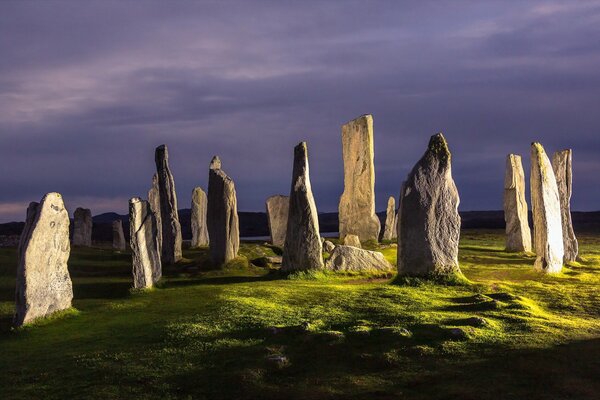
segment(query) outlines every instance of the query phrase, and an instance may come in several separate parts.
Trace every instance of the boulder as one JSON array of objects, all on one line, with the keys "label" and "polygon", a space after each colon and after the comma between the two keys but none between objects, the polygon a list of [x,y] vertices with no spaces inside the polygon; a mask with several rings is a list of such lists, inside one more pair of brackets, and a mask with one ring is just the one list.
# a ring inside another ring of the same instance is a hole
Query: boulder
[{"label": "boulder", "polygon": [[335,245],[335,244],[330,241],[326,240],[323,243],[323,251],[328,253],[331,254],[334,250],[336,246]]},{"label": "boulder", "polygon": [[73,246],[91,247],[92,241],[92,225],[93,225],[91,212],[90,209],[77,208],[74,213]]},{"label": "boulder", "polygon": [[271,238],[271,244],[280,247],[284,245],[287,225],[289,206],[289,196],[281,195],[270,196],[266,201],[266,209],[268,222]]},{"label": "boulder", "polygon": [[282,266],[282,271],[293,271],[319,269],[324,267],[322,256],[322,244],[319,232],[318,214],[312,192],[310,180],[307,147],[306,142],[302,142],[294,148],[294,159],[291,188],[289,202],[289,210],[286,236],[283,255]]},{"label": "boulder", "polygon": [[568,149],[553,153],[552,164],[553,170],[556,178],[561,210],[561,216],[563,237],[564,257],[564,262],[571,262],[576,261],[578,254],[578,243],[574,231],[571,216],[571,209],[570,202],[572,194],[572,150]]},{"label": "boulder", "polygon": [[396,237],[396,221],[395,198],[391,195],[388,200],[386,212],[386,217],[384,231],[382,238],[384,240],[391,240]]},{"label": "boulder", "polygon": [[123,229],[122,220],[116,220],[112,222],[112,226],[113,240],[112,245],[113,249],[120,251],[124,251],[126,248],[126,243]]},{"label": "boulder", "polygon": [[158,182],[158,174],[154,173],[152,180],[152,186],[148,193],[148,201],[157,223],[159,254],[162,254],[162,222],[160,210],[160,196]]},{"label": "boulder", "polygon": [[70,253],[69,232],[70,220],[61,195],[57,193],[48,193],[42,199],[40,203],[32,202],[28,207],[25,225],[21,235],[17,251],[18,263],[16,286],[16,311],[13,324],[20,326],[34,320],[71,307],[73,295],[72,284],[67,265]]},{"label": "boulder", "polygon": [[342,146],[344,166],[344,190],[339,203],[339,235],[342,240],[347,234],[356,234],[361,241],[373,240],[378,242],[380,230],[380,222],[375,212],[375,183],[374,160],[373,129],[373,119],[371,115],[364,115],[342,126]]},{"label": "boulder", "polygon": [[158,231],[156,219],[148,201],[142,200],[139,198],[132,198],[129,202],[130,240],[130,244],[132,252],[132,264],[133,284],[134,288],[139,289],[150,288],[162,277],[162,268],[160,256],[158,249]]},{"label": "boulder", "polygon": [[560,202],[556,178],[549,159],[541,143],[531,143],[531,198],[534,227],[533,245],[537,256],[534,266],[536,270],[547,273],[556,273],[562,270],[564,251]]},{"label": "boulder", "polygon": [[525,180],[524,171],[522,165],[521,156],[513,154],[508,154],[506,161],[506,165],[504,185],[504,195],[503,199],[504,215],[506,226],[506,250],[516,252],[528,252],[532,251],[531,233],[528,220],[528,208],[525,195]]},{"label": "boulder", "polygon": [[331,256],[327,261],[326,268],[333,271],[352,272],[392,272],[393,267],[385,258],[382,253],[360,249],[352,246],[340,245],[335,247]]},{"label": "boulder", "polygon": [[347,246],[352,246],[358,248],[362,248],[358,235],[349,234],[345,236],[343,240],[343,244]]},{"label": "boulder", "polygon": [[427,150],[409,174],[401,189],[400,203],[398,215],[398,271],[400,275],[420,276],[435,275],[448,275],[460,272],[458,261],[458,250],[461,220],[458,212],[459,194],[451,174],[451,154],[444,136],[440,133],[431,137]]},{"label": "boulder", "polygon": [[195,187],[192,193],[191,216],[191,226],[192,234],[191,247],[195,248],[209,245],[209,240],[207,224],[207,194],[199,187]]},{"label": "boulder", "polygon": [[162,263],[169,265],[173,264],[180,260],[182,256],[182,241],[181,228],[179,220],[176,193],[174,179],[169,167],[167,146],[163,144],[155,149],[155,160],[157,171],[159,193],[160,205],[160,212],[162,228],[162,238],[161,259]]}]

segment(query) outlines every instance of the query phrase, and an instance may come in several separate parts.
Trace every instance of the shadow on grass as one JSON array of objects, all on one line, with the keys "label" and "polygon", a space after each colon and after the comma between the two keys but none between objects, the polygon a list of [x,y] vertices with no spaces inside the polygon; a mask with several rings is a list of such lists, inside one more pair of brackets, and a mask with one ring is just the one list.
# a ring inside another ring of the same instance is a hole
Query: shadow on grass
[{"label": "shadow on grass", "polygon": [[74,298],[78,300],[91,299],[116,299],[125,298],[129,296],[132,286],[132,282],[127,281],[109,282],[80,283],[76,281],[73,284]]}]

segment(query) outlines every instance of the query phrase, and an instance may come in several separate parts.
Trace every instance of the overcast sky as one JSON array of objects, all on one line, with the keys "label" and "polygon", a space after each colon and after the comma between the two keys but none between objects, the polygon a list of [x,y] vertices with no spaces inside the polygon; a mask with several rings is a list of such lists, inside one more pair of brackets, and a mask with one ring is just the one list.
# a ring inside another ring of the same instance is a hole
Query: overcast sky
[{"label": "overcast sky", "polygon": [[542,141],[548,153],[567,147],[574,148],[574,210],[600,210],[600,2],[468,1],[429,2],[273,1],[208,2],[0,1],[0,222],[24,220],[26,205],[53,190],[63,193],[71,214],[77,206],[91,207],[93,215],[109,211],[126,213],[129,197],[146,195],[154,169],[154,148],[167,143],[181,208],[188,208],[194,185],[206,188],[209,162],[214,153],[221,156],[224,170],[235,180],[240,211],[262,211],[268,195],[289,193],[294,144],[308,141],[312,185],[319,212],[335,211],[343,188],[341,124],[368,112],[374,116],[377,210],[384,210],[389,195],[398,196],[401,182],[425,150],[430,135],[443,131],[453,154],[453,175],[461,195],[461,210],[501,209],[505,158],[509,152],[522,154],[528,172],[530,142]]}]

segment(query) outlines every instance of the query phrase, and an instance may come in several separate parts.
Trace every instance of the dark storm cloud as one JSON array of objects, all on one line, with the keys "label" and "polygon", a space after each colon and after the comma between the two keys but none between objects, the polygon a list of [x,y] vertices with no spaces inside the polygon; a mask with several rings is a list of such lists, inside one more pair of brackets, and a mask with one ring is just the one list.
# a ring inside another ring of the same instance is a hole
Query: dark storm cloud
[{"label": "dark storm cloud", "polygon": [[461,192],[462,209],[500,209],[505,155],[510,152],[521,153],[527,161],[530,141],[540,140],[550,152],[566,147],[574,148],[575,192],[574,209],[599,209],[600,93],[600,4],[593,2],[446,2],[203,2],[72,2],[0,2],[0,158],[3,172],[0,176],[0,220],[22,220],[26,204],[53,190],[63,192],[71,210],[80,205],[91,207],[94,214],[106,211],[125,212],[128,197],[146,194],[154,168],[153,147],[167,142],[181,206],[187,208],[192,187],[206,184],[207,166],[212,154],[220,154],[226,171],[236,180],[240,210],[262,210],[265,197],[289,191],[293,145],[302,140],[308,140],[313,188],[320,211],[335,211],[343,183],[340,137],[340,125],[364,113],[374,114],[378,209],[384,209],[388,195],[398,196],[400,183],[423,152],[431,134],[443,130],[454,154],[453,174]]}]

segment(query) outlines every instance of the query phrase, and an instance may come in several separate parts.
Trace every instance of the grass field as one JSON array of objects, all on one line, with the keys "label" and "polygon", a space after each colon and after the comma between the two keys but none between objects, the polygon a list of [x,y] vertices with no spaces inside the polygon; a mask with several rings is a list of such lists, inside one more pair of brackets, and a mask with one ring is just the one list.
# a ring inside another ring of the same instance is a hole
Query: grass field
[{"label": "grass field", "polygon": [[[69,265],[74,285],[74,309],[17,331],[9,329],[14,307],[15,249],[0,249],[0,399],[7,399],[290,399],[600,399],[600,237],[580,235],[582,261],[566,267],[560,276],[544,276],[532,271],[532,256],[504,252],[501,231],[464,231],[462,237],[459,261],[468,281],[450,286],[413,279],[408,280],[356,275],[339,276],[320,274],[310,277],[284,278],[269,268],[261,257],[275,255],[276,249],[254,243],[242,243],[241,257],[222,271],[208,270],[206,250],[186,250],[182,263],[164,271],[165,277],[156,290],[131,292],[130,254],[118,254],[108,249],[73,249]],[[379,248],[390,261],[395,263],[395,248],[383,246]]]}]

